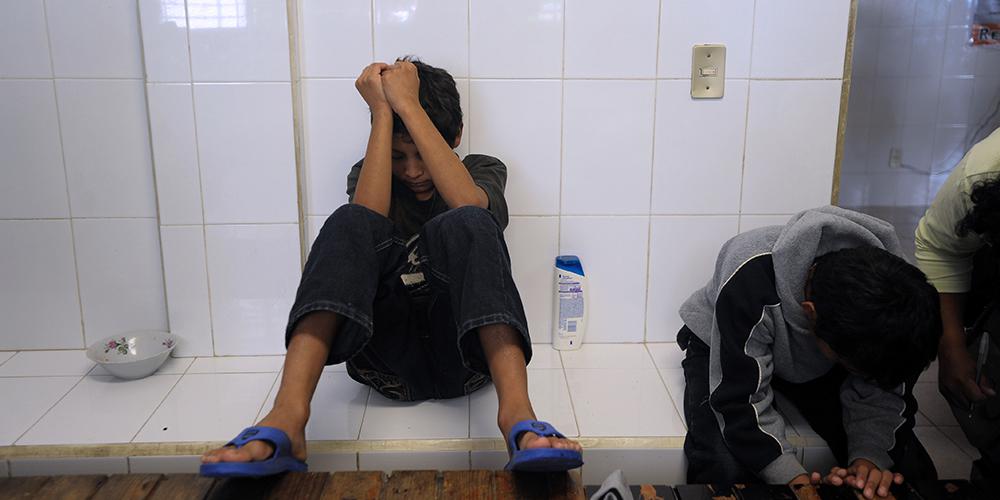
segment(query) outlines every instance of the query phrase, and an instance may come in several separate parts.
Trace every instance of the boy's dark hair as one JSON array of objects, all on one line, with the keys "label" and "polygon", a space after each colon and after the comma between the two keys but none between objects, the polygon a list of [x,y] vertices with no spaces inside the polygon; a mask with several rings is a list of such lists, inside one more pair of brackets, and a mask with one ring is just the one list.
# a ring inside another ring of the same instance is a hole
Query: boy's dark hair
[{"label": "boy's dark hair", "polygon": [[942,329],[938,293],[919,269],[887,251],[869,246],[863,246],[828,253],[816,259],[810,283],[810,298],[816,309],[815,334],[829,345],[843,361],[885,389],[891,389],[915,377],[929,365],[936,355]]},{"label": "boy's dark hair", "polygon": [[979,235],[992,245],[1000,242],[1000,177],[995,177],[974,183],[970,196],[973,206],[958,223],[955,229],[957,236],[964,237],[971,233],[975,233]]},{"label": "boy's dark hair", "polygon": [[[416,66],[419,80],[419,100],[421,105],[438,131],[447,142],[452,145],[462,129],[463,117],[458,90],[454,79],[447,71],[429,65],[412,56],[404,56],[397,60],[410,62]],[[393,134],[409,134],[402,120],[397,114],[393,112]]]}]

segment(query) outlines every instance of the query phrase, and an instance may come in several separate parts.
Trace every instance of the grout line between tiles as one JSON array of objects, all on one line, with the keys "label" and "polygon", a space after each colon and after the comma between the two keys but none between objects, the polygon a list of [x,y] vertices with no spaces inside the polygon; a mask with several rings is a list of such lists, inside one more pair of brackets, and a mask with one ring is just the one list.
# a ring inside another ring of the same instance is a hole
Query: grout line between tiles
[{"label": "grout line between tiles", "polygon": [[161,399],[152,412],[149,413],[147,417],[135,432],[128,442],[132,443],[146,426],[163,404],[169,397],[180,382],[186,375],[182,374],[177,376],[177,378],[174,383]]},{"label": "grout line between tiles", "polygon": [[[153,200],[156,214],[155,218],[157,241],[161,287],[163,294],[163,304],[164,318],[166,330],[170,332],[170,313],[169,300],[167,292],[165,260],[163,249],[163,240],[160,226],[161,216],[161,208],[157,178],[156,159],[154,152],[152,122],[149,94],[149,86],[147,82],[148,78],[143,78],[142,90],[144,103],[145,118],[145,126],[147,137],[145,146],[150,155],[149,167],[153,186]],[[141,65],[143,69],[143,75],[149,75],[146,65],[145,40],[142,33],[142,18],[140,2],[135,2],[135,17],[139,38],[139,53]]]},{"label": "grout line between tiles", "polygon": [[257,412],[253,421],[254,425],[262,419],[262,414],[265,408],[264,407],[267,403],[270,398],[271,393],[275,391],[278,385],[282,375],[283,370],[277,373],[276,376],[269,387],[269,390],[265,393],[265,397],[260,406]]},{"label": "grout line between tiles", "polygon": [[71,247],[73,255],[74,271],[78,307],[80,316],[80,331],[82,339],[82,347],[86,348],[86,325],[85,325],[79,274],[79,267],[77,253],[70,185],[63,135],[57,85],[55,80],[54,59],[52,55],[52,45],[51,36],[48,24],[47,0],[42,0],[43,15],[45,19],[45,27],[51,77],[45,79],[51,82],[57,121],[57,126],[60,148],[60,153],[66,190],[66,201],[71,240]]},{"label": "grout line between tiles", "polygon": [[560,352],[561,373],[562,371],[563,380],[569,399],[571,411],[573,415],[574,422],[577,428],[577,435],[582,437],[583,433],[579,420],[572,391],[568,381],[568,377]]},{"label": "grout line between tiles", "polygon": [[[647,222],[646,261],[646,271],[644,293],[643,329],[642,334],[643,343],[647,340],[648,334],[650,285],[651,281],[652,225],[653,220],[652,215],[653,201],[656,149],[657,98],[660,85],[654,81],[653,88],[652,121],[650,158],[649,187],[648,202],[646,211],[648,215]],[[660,48],[663,2],[658,2],[656,46],[654,66],[654,75],[659,75]]]},{"label": "grout line between tiles", "polygon": [[80,383],[87,378],[86,373],[79,378],[76,383],[44,412],[23,432],[13,441],[14,445],[15,445],[48,414],[66,398],[69,394],[73,392]]},{"label": "grout line between tiles", "polygon": [[[744,117],[742,153],[741,158],[739,203],[738,204],[737,233],[742,232],[743,201],[746,173],[746,167],[748,144],[749,129],[750,95],[751,85],[749,81],[747,85]],[[756,0],[751,18],[751,35],[749,49],[750,52],[749,57],[750,64],[748,70],[749,75],[753,75],[753,54],[754,36],[756,29]]]},{"label": "grout line between tiles", "polygon": [[[369,385],[364,409],[362,413],[361,423],[359,426],[357,435],[356,439],[360,440],[364,425],[367,412],[373,392]],[[357,465],[360,467],[360,464]]]},{"label": "grout line between tiles", "polygon": [[676,414],[680,419],[686,430],[687,428],[687,424],[684,418],[683,407],[683,400],[680,408],[677,403],[677,402],[668,385],[663,373],[663,369],[657,366],[652,353],[649,349],[647,345],[644,344],[644,349],[652,362],[654,366],[658,376],[670,399]]}]

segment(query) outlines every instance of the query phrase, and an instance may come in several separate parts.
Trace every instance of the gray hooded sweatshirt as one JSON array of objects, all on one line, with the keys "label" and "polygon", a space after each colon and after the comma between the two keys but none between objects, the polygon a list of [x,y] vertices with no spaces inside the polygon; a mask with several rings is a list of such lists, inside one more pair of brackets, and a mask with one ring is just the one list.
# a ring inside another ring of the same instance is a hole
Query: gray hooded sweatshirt
[{"label": "gray hooded sweatshirt", "polygon": [[[785,225],[760,228],[736,236],[723,246],[717,260],[715,274],[704,288],[694,293],[681,307],[680,316],[693,333],[710,347],[710,403],[726,442],[734,456],[768,483],[784,484],[805,471],[785,437],[785,422],[773,405],[774,394],[769,384],[773,375],[796,384],[815,379],[828,372],[835,364],[823,355],[809,329],[809,321],[800,304],[804,301],[805,281],[816,257],[844,248],[872,246],[900,255],[900,246],[892,225],[870,216],[830,206],[800,212]],[[888,453],[895,445],[897,431],[904,422],[905,400],[902,386],[891,392],[850,374],[839,391],[848,441],[849,461],[864,457],[883,469],[893,465]]]}]

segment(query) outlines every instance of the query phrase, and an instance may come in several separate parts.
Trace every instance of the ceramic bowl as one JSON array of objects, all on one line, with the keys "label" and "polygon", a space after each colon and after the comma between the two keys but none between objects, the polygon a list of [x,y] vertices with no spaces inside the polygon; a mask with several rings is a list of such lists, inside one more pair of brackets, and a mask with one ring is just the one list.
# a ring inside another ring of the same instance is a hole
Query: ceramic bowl
[{"label": "ceramic bowl", "polygon": [[157,331],[138,331],[107,337],[90,345],[87,351],[87,357],[100,365],[111,374],[124,379],[136,379],[145,377],[155,372],[165,361],[175,346],[177,337],[167,332]]}]

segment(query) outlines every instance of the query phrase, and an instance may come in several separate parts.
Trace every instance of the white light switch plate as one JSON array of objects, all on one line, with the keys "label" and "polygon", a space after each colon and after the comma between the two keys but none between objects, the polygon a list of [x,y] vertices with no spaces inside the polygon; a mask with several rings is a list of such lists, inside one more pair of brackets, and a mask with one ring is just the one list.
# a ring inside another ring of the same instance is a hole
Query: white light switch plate
[{"label": "white light switch plate", "polygon": [[716,98],[722,98],[724,93],[726,46],[718,44],[693,45],[692,56],[691,97],[695,99]]}]

